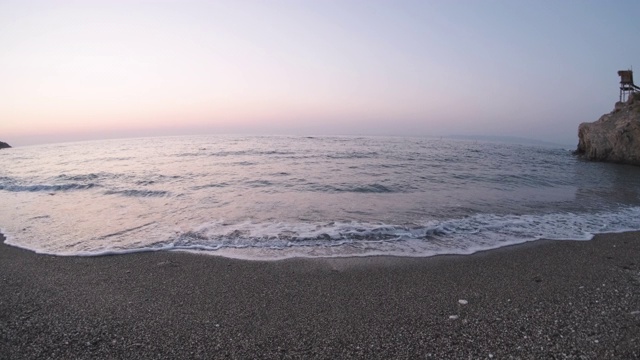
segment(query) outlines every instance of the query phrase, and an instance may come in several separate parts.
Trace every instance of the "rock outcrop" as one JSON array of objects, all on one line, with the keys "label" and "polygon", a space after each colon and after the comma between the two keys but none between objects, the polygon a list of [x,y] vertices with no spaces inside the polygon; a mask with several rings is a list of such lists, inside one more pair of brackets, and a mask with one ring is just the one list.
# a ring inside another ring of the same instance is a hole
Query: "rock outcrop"
[{"label": "rock outcrop", "polygon": [[0,149],[9,148],[10,148],[12,147],[8,144],[4,142],[1,142],[0,140]]},{"label": "rock outcrop", "polygon": [[594,122],[580,124],[578,129],[579,143],[575,154],[581,155],[590,160],[640,165],[640,91],[630,95],[628,101],[616,103],[614,109],[611,113],[603,115],[600,119]]}]

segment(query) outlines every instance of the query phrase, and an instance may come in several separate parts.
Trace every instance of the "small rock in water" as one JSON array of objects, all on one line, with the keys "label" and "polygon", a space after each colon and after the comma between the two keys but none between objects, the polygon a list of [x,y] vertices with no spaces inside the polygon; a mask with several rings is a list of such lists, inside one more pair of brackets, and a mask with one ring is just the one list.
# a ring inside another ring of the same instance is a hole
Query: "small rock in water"
[{"label": "small rock in water", "polygon": [[450,314],[449,319],[454,320],[458,319],[460,317],[457,315],[451,315]]},{"label": "small rock in water", "polygon": [[458,303],[462,305],[467,305],[468,303],[468,301],[463,299],[459,299],[461,300],[458,300]]}]

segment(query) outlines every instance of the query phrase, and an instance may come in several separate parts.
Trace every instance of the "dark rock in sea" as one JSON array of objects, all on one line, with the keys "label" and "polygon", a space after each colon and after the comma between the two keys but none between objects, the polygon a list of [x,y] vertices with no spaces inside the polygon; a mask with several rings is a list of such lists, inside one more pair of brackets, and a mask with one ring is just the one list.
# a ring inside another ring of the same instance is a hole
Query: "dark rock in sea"
[{"label": "dark rock in sea", "polygon": [[617,102],[612,112],[604,115],[596,122],[580,124],[578,129],[579,143],[577,149],[574,153],[582,156],[589,160],[640,165],[640,91],[631,94],[626,102]]},{"label": "dark rock in sea", "polygon": [[10,148],[12,147],[8,144],[4,142],[1,142],[0,140],[0,149],[6,148]]}]

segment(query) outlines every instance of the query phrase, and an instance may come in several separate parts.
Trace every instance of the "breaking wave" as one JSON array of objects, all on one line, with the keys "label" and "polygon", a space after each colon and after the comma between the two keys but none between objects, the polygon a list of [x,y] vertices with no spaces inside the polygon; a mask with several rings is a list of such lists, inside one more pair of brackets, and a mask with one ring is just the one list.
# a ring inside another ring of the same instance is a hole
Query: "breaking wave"
[{"label": "breaking wave", "polygon": [[[617,211],[587,214],[563,213],[540,215],[506,215],[480,214],[464,218],[439,221],[433,220],[415,224],[396,224],[349,222],[307,223],[263,222],[228,223],[223,221],[217,221],[171,235],[165,233],[166,240],[128,246],[111,246],[107,243],[93,243],[94,248],[87,248],[87,243],[76,242],[69,248],[50,251],[45,247],[30,248],[38,252],[64,255],[86,256],[162,250],[187,250],[252,260],[272,260],[296,257],[332,257],[385,255],[394,256],[425,257],[443,254],[467,254],[540,239],[559,240],[589,240],[596,234],[640,230],[640,207],[629,207]],[[116,237],[152,224],[144,224],[137,227],[110,234],[106,237]]]}]

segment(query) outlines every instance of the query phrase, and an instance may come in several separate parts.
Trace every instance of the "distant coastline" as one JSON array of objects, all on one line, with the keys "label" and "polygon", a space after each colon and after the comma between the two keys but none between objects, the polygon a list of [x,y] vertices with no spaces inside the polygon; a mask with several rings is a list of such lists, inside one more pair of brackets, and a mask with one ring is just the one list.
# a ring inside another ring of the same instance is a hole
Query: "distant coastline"
[{"label": "distant coastline", "polygon": [[11,146],[7,143],[0,141],[0,149],[11,148]]}]

